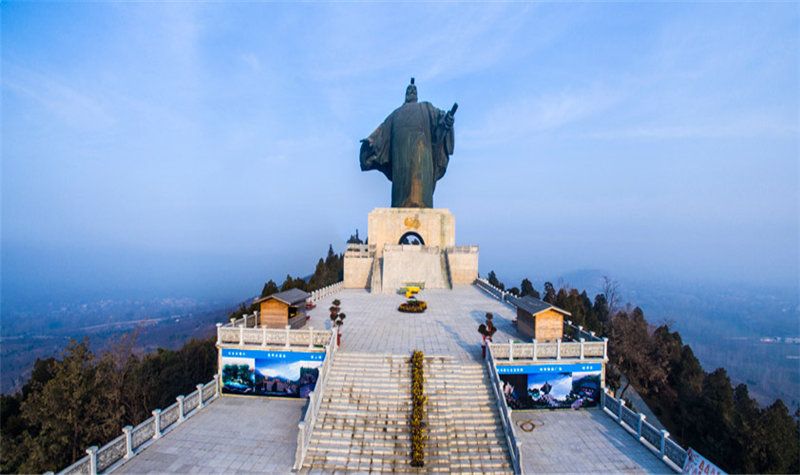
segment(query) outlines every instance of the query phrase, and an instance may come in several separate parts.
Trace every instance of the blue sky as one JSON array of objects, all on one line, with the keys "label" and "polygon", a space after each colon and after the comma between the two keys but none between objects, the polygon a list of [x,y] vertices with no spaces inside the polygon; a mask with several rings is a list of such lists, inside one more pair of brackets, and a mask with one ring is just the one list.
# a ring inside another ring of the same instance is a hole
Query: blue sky
[{"label": "blue sky", "polygon": [[197,4],[151,2],[48,4],[3,2],[2,11],[2,299],[36,295],[180,295],[242,298],[257,292],[266,278],[309,273],[330,242],[338,249],[357,227],[365,234],[367,212],[390,203],[390,183],[378,172],[361,173],[358,164],[358,144],[401,102],[409,77],[416,76],[420,97],[445,110],[457,100],[456,147],[446,176],[438,183],[434,204],[455,212],[458,243],[481,245],[481,271],[495,270],[510,281],[527,275],[542,280],[580,269],[600,269],[623,278],[798,286],[799,18],[797,4],[676,3],[564,4],[207,3]]}]

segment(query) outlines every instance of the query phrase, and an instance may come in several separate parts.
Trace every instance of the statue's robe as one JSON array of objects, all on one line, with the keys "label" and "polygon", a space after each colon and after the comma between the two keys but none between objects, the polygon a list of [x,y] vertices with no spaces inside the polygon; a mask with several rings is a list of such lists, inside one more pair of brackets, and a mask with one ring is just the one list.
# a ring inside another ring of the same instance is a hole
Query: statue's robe
[{"label": "statue's robe", "polygon": [[428,102],[408,102],[393,111],[362,145],[360,153],[360,162],[362,171],[378,169],[392,182],[392,207],[409,207],[428,208],[433,207],[433,194],[436,182],[444,176],[449,160],[454,148],[454,133],[452,127],[448,128],[443,124],[446,112],[438,109]]}]

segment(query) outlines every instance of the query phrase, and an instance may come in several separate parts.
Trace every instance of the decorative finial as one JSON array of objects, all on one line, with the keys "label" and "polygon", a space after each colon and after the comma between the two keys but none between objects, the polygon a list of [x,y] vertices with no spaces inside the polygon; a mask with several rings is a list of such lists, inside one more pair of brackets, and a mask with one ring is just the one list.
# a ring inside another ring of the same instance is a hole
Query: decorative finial
[{"label": "decorative finial", "polygon": [[415,81],[416,80],[412,77],[410,81],[410,84],[413,85],[414,85]]}]

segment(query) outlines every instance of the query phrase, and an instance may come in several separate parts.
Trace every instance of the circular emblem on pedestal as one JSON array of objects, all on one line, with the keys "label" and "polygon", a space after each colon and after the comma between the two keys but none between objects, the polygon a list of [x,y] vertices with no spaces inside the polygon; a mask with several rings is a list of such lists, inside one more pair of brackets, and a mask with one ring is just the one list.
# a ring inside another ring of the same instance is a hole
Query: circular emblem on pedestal
[{"label": "circular emblem on pedestal", "polygon": [[418,233],[411,231],[412,232],[407,232],[402,235],[398,243],[398,244],[403,245],[424,245],[424,241],[422,237]]}]

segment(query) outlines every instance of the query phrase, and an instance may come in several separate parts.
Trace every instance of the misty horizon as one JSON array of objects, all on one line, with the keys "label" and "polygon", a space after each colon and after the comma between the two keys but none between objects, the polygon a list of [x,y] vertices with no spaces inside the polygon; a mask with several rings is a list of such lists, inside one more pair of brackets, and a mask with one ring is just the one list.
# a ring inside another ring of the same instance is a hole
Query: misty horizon
[{"label": "misty horizon", "polygon": [[[458,242],[480,244],[482,275],[493,269],[510,286],[526,276],[540,282],[587,269],[599,269],[618,280],[777,288],[797,294],[799,277],[798,114],[797,10],[788,5],[493,5],[451,10],[423,4],[411,13],[396,5],[241,5],[61,4],[42,9],[33,4],[5,4],[3,13],[2,98],[2,298],[4,305],[48,299],[185,296],[239,301],[258,293],[265,280],[310,274],[331,243],[339,253],[356,228],[365,236],[368,211],[389,205],[390,185],[380,174],[359,171],[358,144],[390,110],[400,105],[409,77],[416,76],[420,99],[444,107],[458,101],[454,153],[446,176],[437,184],[434,205],[454,212]],[[400,29],[398,17],[414,20]]]}]

